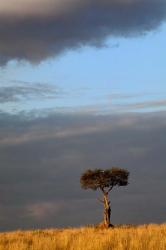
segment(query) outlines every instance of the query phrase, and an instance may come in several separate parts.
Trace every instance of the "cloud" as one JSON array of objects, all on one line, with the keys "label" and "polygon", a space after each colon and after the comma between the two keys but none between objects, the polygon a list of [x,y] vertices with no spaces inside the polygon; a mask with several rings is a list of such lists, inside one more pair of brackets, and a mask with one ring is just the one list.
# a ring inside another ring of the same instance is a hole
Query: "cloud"
[{"label": "cloud", "polygon": [[20,82],[16,83],[15,81],[15,85],[12,86],[0,87],[0,103],[2,104],[15,102],[14,103],[24,100],[38,99],[45,98],[43,99],[55,98],[58,93],[57,92],[55,87],[51,85],[47,84],[35,83]]},{"label": "cloud", "polygon": [[148,100],[140,102],[127,103],[119,104],[114,105],[115,110],[118,111],[118,109],[121,113],[123,111],[125,112],[130,111],[143,110],[154,109],[152,110],[156,109],[160,109],[161,111],[161,109],[166,107],[166,99],[160,99],[156,100]]},{"label": "cloud", "polygon": [[43,220],[49,218],[50,215],[53,216],[56,214],[58,214],[63,208],[63,203],[64,203],[63,201],[61,205],[60,201],[59,203],[53,202],[40,202],[38,203],[31,204],[26,206],[28,207],[25,208],[27,216],[28,216],[40,221],[41,220]]},{"label": "cloud", "polygon": [[12,59],[29,61],[33,63],[38,63],[43,60],[57,55],[70,49],[75,49],[87,45],[99,47],[103,45],[106,38],[110,36],[121,36],[125,37],[143,34],[157,28],[166,18],[166,2],[162,0],[90,0],[85,1],[79,0],[23,0],[12,0],[8,1],[2,0],[0,4],[0,61],[1,65],[5,64]]},{"label": "cloud", "polygon": [[[129,94],[121,93],[112,93],[110,94],[100,91],[99,90],[100,94],[93,99],[100,99],[100,102],[86,100],[86,103],[83,105],[78,105],[78,102],[83,102],[83,96],[91,96],[91,89],[85,89],[81,88],[66,90],[57,85],[53,85],[45,83],[36,83],[13,80],[8,83],[8,86],[4,86],[0,87],[0,105],[1,103],[0,111],[19,113],[21,111],[26,113],[32,118],[32,112],[34,116],[47,116],[51,113],[57,113],[84,114],[101,114],[105,113],[109,114],[126,112],[141,111],[163,110],[166,106],[165,93],[133,93]],[[40,107],[44,105],[43,101],[47,101],[45,109]],[[60,137],[65,132],[60,132],[59,135]],[[71,103],[72,100],[73,106],[66,104]],[[66,102],[61,103],[64,99]],[[23,105],[18,105],[21,103]],[[93,131],[95,128],[92,128]]]},{"label": "cloud", "polygon": [[[44,118],[40,117],[31,119],[18,115],[0,114],[0,194],[0,230],[9,230],[19,228],[41,228],[70,226],[74,226],[100,222],[102,218],[102,209],[101,204],[96,201],[100,194],[99,192],[81,190],[79,180],[81,173],[88,168],[104,168],[115,166],[126,168],[130,171],[130,185],[125,188],[115,188],[111,194],[112,210],[112,223],[133,223],[160,222],[165,221],[165,191],[166,187],[165,180],[166,170],[165,166],[166,158],[165,152],[166,144],[165,136],[166,130],[166,112],[156,112],[158,113],[135,114],[103,115],[99,116],[91,115],[81,115],[51,114]],[[8,138],[8,143],[4,143],[4,138]]]}]

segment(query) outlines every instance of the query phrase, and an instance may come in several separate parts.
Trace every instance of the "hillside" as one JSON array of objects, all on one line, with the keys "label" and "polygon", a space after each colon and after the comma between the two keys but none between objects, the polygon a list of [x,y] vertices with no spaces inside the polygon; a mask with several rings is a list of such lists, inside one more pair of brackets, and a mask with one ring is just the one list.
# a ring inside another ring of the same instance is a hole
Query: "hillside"
[{"label": "hillside", "polygon": [[40,230],[24,231],[19,231],[4,233],[0,233],[0,250],[66,250],[166,250],[166,224],[158,225],[152,224],[147,225],[135,226],[120,226],[113,229],[99,229],[91,227],[74,228],[58,229]]}]

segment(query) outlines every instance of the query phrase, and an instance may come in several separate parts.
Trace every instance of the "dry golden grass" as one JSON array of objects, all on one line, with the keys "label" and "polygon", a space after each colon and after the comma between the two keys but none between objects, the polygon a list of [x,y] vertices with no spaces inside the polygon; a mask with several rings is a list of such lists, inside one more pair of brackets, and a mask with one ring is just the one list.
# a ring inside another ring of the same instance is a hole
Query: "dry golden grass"
[{"label": "dry golden grass", "polygon": [[134,226],[126,226],[116,227],[112,229],[99,229],[92,227],[61,229],[40,230],[28,231],[18,231],[0,234],[0,250],[166,250],[166,224],[158,225],[148,224],[150,225]]}]

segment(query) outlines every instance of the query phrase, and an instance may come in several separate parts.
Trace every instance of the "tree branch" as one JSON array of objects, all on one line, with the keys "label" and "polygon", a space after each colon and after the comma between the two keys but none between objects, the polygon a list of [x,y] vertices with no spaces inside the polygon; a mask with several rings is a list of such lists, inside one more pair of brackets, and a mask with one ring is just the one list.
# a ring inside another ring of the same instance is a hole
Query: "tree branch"
[{"label": "tree branch", "polygon": [[105,192],[104,188],[100,187],[100,189],[104,194]]},{"label": "tree branch", "polygon": [[108,193],[112,190],[113,186],[113,185],[108,189]]},{"label": "tree branch", "polygon": [[99,198],[97,198],[99,202],[104,203],[104,201]]}]

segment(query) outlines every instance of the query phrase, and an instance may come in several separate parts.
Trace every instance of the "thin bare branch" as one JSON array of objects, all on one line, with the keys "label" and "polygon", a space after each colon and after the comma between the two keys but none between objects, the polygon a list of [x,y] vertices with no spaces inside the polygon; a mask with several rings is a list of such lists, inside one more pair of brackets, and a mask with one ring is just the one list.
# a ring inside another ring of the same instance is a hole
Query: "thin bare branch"
[{"label": "thin bare branch", "polygon": [[97,198],[99,202],[104,203],[104,201],[99,198]]},{"label": "thin bare branch", "polygon": [[111,186],[108,190],[108,194],[113,188],[113,186]]},{"label": "thin bare branch", "polygon": [[100,187],[99,187],[102,192],[105,193],[105,192],[104,188]]}]

